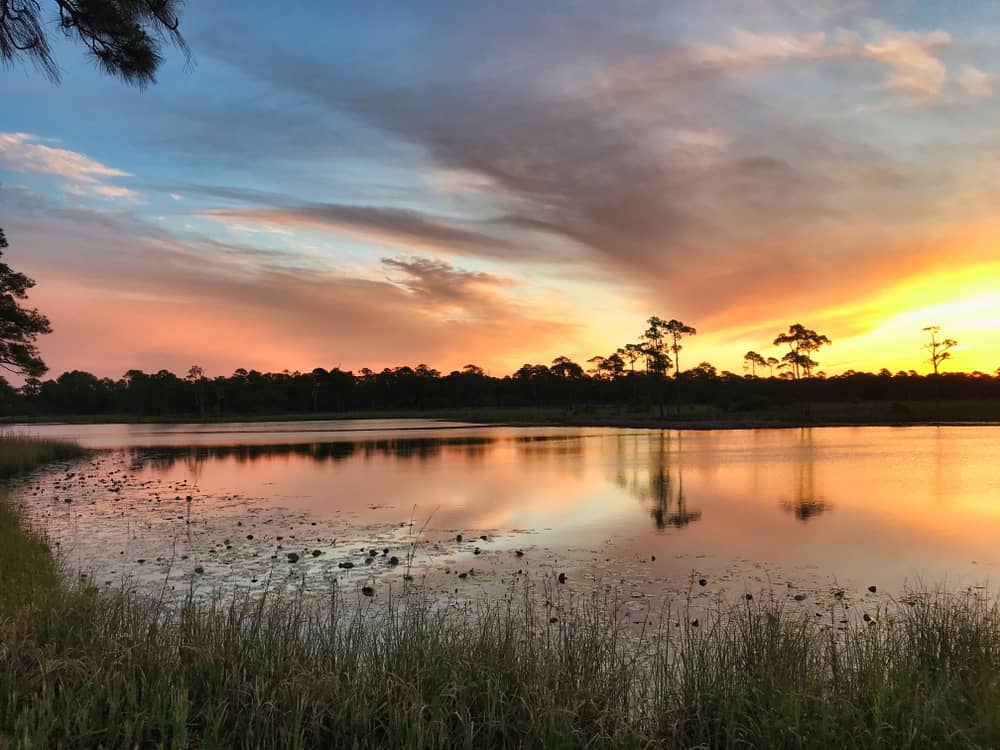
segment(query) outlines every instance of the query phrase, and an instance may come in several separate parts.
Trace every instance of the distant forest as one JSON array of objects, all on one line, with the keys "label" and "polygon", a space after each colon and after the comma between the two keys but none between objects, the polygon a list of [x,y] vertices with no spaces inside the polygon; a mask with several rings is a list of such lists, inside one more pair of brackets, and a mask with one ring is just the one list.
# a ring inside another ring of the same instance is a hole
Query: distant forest
[{"label": "distant forest", "polygon": [[706,405],[734,412],[755,412],[800,403],[1000,399],[1000,373],[939,373],[957,341],[939,338],[937,325],[924,328],[930,337],[924,348],[935,373],[921,376],[914,371],[847,372],[828,378],[814,357],[831,340],[796,322],[771,342],[785,353],[780,359],[749,351],[743,357],[745,373],[720,372],[707,361],[687,370],[680,367],[682,341],[698,332],[677,319],[669,321],[653,316],[637,342],[619,348],[608,356],[594,356],[583,365],[561,356],[547,364],[525,364],[512,374],[496,378],[472,363],[446,375],[424,364],[355,372],[338,369],[272,373],[239,369],[229,376],[208,377],[200,366],[192,366],[183,377],[164,370],[152,374],[132,369],[116,380],[80,371],[67,372],[52,380],[29,377],[19,390],[0,379],[0,416],[91,415],[184,416],[206,417],[478,408],[612,406],[666,417],[683,405]]},{"label": "distant forest", "polygon": [[185,377],[163,370],[153,374],[132,370],[119,379],[99,378],[87,372],[71,371],[51,380],[33,381],[21,390],[0,384],[0,415],[186,415],[199,416],[291,414],[402,410],[433,410],[476,407],[614,405],[642,412],[664,407],[668,415],[678,403],[714,405],[728,411],[755,411],[802,401],[826,402],[905,401],[944,399],[1000,399],[1000,377],[979,373],[952,373],[922,376],[914,372],[846,373],[833,377],[812,376],[799,379],[721,372],[706,363],[671,376],[639,370],[612,375],[587,371],[563,357],[551,365],[525,365],[512,375],[493,377],[472,365],[444,375],[424,365],[355,373],[317,368],[309,373],[265,373],[240,369],[231,375],[208,378],[195,366]]}]

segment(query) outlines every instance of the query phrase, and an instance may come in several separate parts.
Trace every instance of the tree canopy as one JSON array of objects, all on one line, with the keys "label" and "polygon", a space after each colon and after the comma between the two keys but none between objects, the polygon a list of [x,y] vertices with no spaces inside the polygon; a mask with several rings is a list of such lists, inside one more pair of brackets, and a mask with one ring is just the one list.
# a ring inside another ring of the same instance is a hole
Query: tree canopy
[{"label": "tree canopy", "polygon": [[789,351],[781,358],[782,366],[790,367],[793,374],[793,379],[798,379],[801,373],[806,377],[810,377],[813,369],[819,364],[810,355],[821,347],[832,343],[828,337],[805,327],[800,322],[790,326],[787,333],[779,334],[773,341],[773,346],[788,345]]},{"label": "tree canopy", "polygon": [[[127,83],[141,87],[153,82],[163,58],[163,46],[171,43],[188,56],[188,48],[180,32],[179,12],[184,0],[51,0],[53,7],[53,20],[67,37],[83,44],[89,56],[103,72],[121,79]],[[60,70],[53,56],[46,27],[47,23],[40,0],[0,0],[0,62],[9,66],[21,59],[32,63],[53,81],[60,80]]]},{"label": "tree canopy", "polygon": [[49,320],[35,309],[26,308],[19,303],[27,298],[27,292],[36,283],[24,274],[18,273],[2,262],[2,250],[9,247],[4,232],[0,228],[0,368],[15,374],[37,377],[45,373],[47,369],[38,352],[35,342],[37,336],[51,332]]}]

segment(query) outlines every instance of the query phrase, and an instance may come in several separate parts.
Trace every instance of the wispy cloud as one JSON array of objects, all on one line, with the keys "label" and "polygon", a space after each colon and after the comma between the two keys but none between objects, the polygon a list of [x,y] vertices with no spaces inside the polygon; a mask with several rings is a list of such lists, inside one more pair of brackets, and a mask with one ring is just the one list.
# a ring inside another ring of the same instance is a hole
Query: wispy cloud
[{"label": "wispy cloud", "polygon": [[336,204],[299,204],[276,207],[216,209],[203,211],[200,216],[232,225],[256,225],[280,232],[293,228],[311,228],[346,234],[375,244],[395,246],[407,250],[428,250],[453,253],[470,252],[483,255],[511,255],[517,252],[513,244],[499,236],[500,226],[495,222],[445,218],[418,211],[391,207]]},{"label": "wispy cloud", "polygon": [[28,133],[10,132],[0,132],[0,162],[5,168],[17,172],[46,174],[55,177],[63,189],[73,194],[111,198],[133,198],[137,196],[136,192],[128,188],[113,184],[109,181],[114,178],[132,176],[128,172],[108,166],[79,152],[47,145],[40,137]]},{"label": "wispy cloud", "polygon": [[771,68],[806,63],[823,64],[848,63],[868,60],[880,62],[886,69],[884,88],[910,98],[923,99],[939,95],[948,79],[947,69],[936,53],[950,45],[953,40],[947,32],[940,30],[925,33],[905,32],[880,27],[879,31],[864,36],[855,31],[792,33],[764,33],[741,29],[732,30],[726,40],[721,42],[694,42],[681,45],[664,53],[642,56],[595,73],[592,83],[596,91],[623,92],[633,88],[646,89],[653,81],[664,82],[721,75],[748,75]]},{"label": "wispy cloud", "polygon": [[[87,209],[59,207],[41,196],[20,195],[0,187],[0,199],[19,208],[4,224],[17,246],[31,249],[18,266],[44,280],[34,291],[32,300],[50,316],[55,332],[46,339],[46,357],[53,368],[78,367],[116,376],[130,367],[183,369],[195,361],[221,373],[242,366],[280,370],[286,368],[387,366],[427,360],[441,367],[459,367],[470,360],[503,369],[515,366],[527,350],[547,350],[577,333],[569,315],[550,299],[529,301],[507,293],[520,285],[516,280],[455,267],[439,258],[414,256],[387,258],[373,270],[388,270],[393,278],[342,270],[325,261],[303,266],[296,258],[192,235],[180,238],[127,216],[112,216]],[[92,331],[102,330],[101,341],[94,341]]]},{"label": "wispy cloud", "polygon": [[967,66],[958,74],[958,80],[962,87],[969,93],[976,96],[985,97],[992,95],[996,81],[996,77],[977,68],[971,66]]},{"label": "wispy cloud", "polygon": [[485,320],[496,314],[495,305],[499,303],[507,306],[508,310],[518,309],[524,312],[520,304],[506,295],[503,289],[520,285],[514,279],[499,277],[489,273],[463,270],[443,260],[421,257],[383,258],[382,262],[389,270],[404,274],[396,283],[414,294],[422,305],[428,306],[432,314],[445,316],[462,315],[466,320],[476,319]]}]

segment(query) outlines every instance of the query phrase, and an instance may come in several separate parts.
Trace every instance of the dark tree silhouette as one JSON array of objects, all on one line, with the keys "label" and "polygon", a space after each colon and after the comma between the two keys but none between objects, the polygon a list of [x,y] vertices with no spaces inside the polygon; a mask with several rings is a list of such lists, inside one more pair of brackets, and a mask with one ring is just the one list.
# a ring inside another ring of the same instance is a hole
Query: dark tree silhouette
[{"label": "dark tree silhouette", "polygon": [[625,363],[621,356],[616,352],[607,357],[599,356],[590,357],[587,361],[592,367],[588,372],[593,378],[601,380],[612,380],[622,377],[625,372]]},{"label": "dark tree silhouette", "polygon": [[685,336],[695,335],[697,332],[695,328],[687,325],[680,321],[672,318],[665,326],[666,331],[670,338],[671,342],[669,347],[673,354],[673,359],[675,371],[675,377],[680,377],[679,351],[682,347],[679,341]]},{"label": "dark tree silhouette", "polygon": [[[83,44],[99,69],[130,84],[142,87],[155,81],[155,75],[162,60],[162,48],[165,43],[174,44],[188,57],[188,48],[179,30],[179,12],[184,0],[52,0],[54,20],[65,35]],[[21,58],[31,62],[53,81],[60,80],[60,73],[49,44],[41,0],[0,0],[0,63],[10,65]]]},{"label": "dark tree silhouette", "polygon": [[[671,364],[671,360],[668,353],[669,349],[668,336],[668,322],[656,316],[652,316],[647,321],[648,327],[643,336],[644,347],[643,351],[647,361],[647,372],[658,380],[666,379]],[[660,418],[664,418],[664,404],[663,389],[662,385],[656,388],[656,392]]]},{"label": "dark tree silhouette", "polygon": [[746,353],[743,359],[745,366],[748,366],[751,370],[751,376],[756,378],[756,367],[767,367],[768,365],[767,361],[758,353],[751,350]]},{"label": "dark tree silhouette", "polygon": [[51,329],[48,319],[36,310],[23,307],[19,302],[27,298],[27,291],[35,285],[34,281],[25,275],[14,271],[2,261],[2,250],[9,247],[4,232],[0,228],[0,367],[12,373],[34,377],[40,376],[48,370],[38,352],[35,341],[39,335],[50,333]]},{"label": "dark tree silhouette", "polygon": [[616,354],[629,364],[629,368],[631,372],[635,372],[635,362],[643,357],[643,345],[640,343],[630,343],[617,349]]},{"label": "dark tree silhouette", "polygon": [[935,375],[939,374],[939,365],[946,360],[951,358],[950,350],[959,344],[956,340],[949,338],[938,340],[936,335],[941,331],[940,326],[933,325],[922,328],[922,330],[929,333],[930,339],[923,347],[929,352],[930,356],[927,361],[931,364]]},{"label": "dark tree silhouette", "polygon": [[667,340],[668,332],[668,322],[656,316],[651,316],[647,322],[648,326],[643,336],[643,352],[647,361],[647,371],[652,374],[665,377],[672,363],[669,353],[669,344]]},{"label": "dark tree silhouette", "polygon": [[821,347],[832,343],[829,338],[803,326],[802,324],[797,323],[790,326],[788,332],[777,336],[772,343],[776,346],[788,345],[789,351],[781,358],[785,366],[791,367],[794,379],[798,379],[801,372],[808,378],[811,374],[812,369],[819,364],[810,355]]},{"label": "dark tree silhouette", "polygon": [[572,379],[584,377],[584,372],[582,367],[565,356],[559,356],[552,361],[549,371],[558,377]]}]

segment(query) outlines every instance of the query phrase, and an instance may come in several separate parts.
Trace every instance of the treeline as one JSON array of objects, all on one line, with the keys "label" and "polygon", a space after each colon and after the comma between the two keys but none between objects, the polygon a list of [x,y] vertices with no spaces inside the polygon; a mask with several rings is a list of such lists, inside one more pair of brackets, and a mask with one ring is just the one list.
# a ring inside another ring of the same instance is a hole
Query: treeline
[{"label": "treeline", "polygon": [[749,411],[801,402],[911,401],[941,399],[1000,399],[1000,377],[981,373],[953,373],[923,376],[913,372],[849,372],[832,377],[794,378],[720,372],[707,363],[668,376],[656,371],[628,370],[609,374],[595,367],[589,371],[564,357],[549,364],[525,365],[512,374],[497,378],[472,365],[445,375],[424,365],[398,367],[377,372],[316,369],[308,373],[292,372],[269,373],[240,369],[228,376],[208,377],[196,366],[184,377],[164,370],[151,374],[132,369],[119,379],[101,378],[87,372],[71,371],[49,380],[31,380],[18,390],[0,381],[0,412],[4,415],[182,415],[203,416],[296,414],[481,407],[615,405],[639,411],[665,406],[668,413],[677,404],[707,404],[733,411]]},{"label": "treeline", "polygon": [[1000,398],[1000,377],[979,373],[937,374],[957,341],[937,338],[938,326],[927,327],[931,339],[925,347],[935,374],[923,377],[915,372],[846,373],[828,378],[814,358],[819,350],[833,342],[827,337],[796,322],[771,342],[785,352],[780,358],[751,351],[744,356],[745,373],[719,372],[707,361],[687,370],[680,367],[681,343],[698,332],[679,320],[652,316],[636,342],[624,345],[608,355],[589,358],[585,366],[562,356],[546,364],[524,364],[513,374],[495,378],[473,363],[446,375],[423,364],[357,372],[318,368],[308,372],[265,373],[238,368],[231,376],[207,377],[202,367],[192,366],[184,377],[164,370],[152,374],[133,369],[117,380],[74,370],[49,381],[30,376],[20,389],[13,389],[0,377],[0,415],[192,415],[199,416],[301,414],[497,407],[564,407],[610,405],[646,412],[655,407],[661,417],[684,404],[712,405],[731,411],[754,411],[801,402],[846,402]]}]

